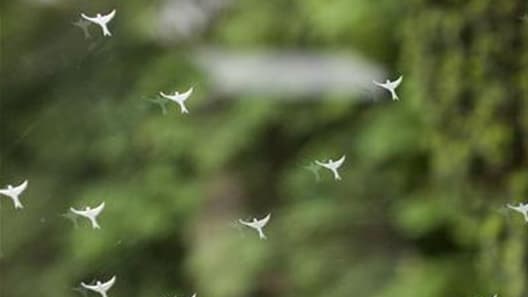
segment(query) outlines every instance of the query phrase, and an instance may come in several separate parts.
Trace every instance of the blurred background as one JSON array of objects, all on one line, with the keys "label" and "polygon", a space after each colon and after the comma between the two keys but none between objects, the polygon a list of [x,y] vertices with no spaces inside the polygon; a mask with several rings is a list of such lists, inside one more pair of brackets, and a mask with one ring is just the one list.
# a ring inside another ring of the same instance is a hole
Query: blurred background
[{"label": "blurred background", "polygon": [[[528,202],[528,2],[519,0],[406,0],[160,0],[150,1],[23,0],[1,2],[0,188],[29,179],[29,187],[22,197],[23,210],[15,210],[9,198],[0,197],[0,296],[5,297],[98,296],[78,289],[80,281],[106,280],[116,274],[117,281],[108,296],[169,297],[177,296],[224,297],[370,296],[375,297],[528,296],[528,228],[521,215],[505,209],[507,203]],[[85,32],[74,24],[82,13],[93,16],[116,8],[117,14],[108,25],[113,37],[103,37],[100,28],[91,24]],[[87,220],[68,215],[69,207],[95,206],[104,200],[106,207],[98,219],[102,230],[92,230]],[[344,180],[336,182],[328,170],[308,171],[314,160],[336,159],[345,153],[347,158],[340,171]],[[160,99],[158,92],[184,91],[193,85],[196,91],[187,102],[190,114],[181,115],[178,105]],[[265,231],[269,240],[259,240],[255,231],[237,224],[237,220],[263,216],[273,214]],[[404,74],[399,101],[391,101],[389,93],[372,85],[371,80],[394,79]]]}]

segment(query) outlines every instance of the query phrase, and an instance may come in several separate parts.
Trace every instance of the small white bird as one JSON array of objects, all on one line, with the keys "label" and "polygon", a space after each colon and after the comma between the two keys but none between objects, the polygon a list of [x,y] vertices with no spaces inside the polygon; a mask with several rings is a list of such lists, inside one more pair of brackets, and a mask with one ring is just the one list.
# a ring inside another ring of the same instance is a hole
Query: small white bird
[{"label": "small white bird", "polygon": [[77,22],[71,23],[75,26],[78,27],[83,31],[85,39],[87,39],[91,38],[91,35],[88,29],[88,28],[91,24],[91,22],[82,18],[80,18]]},{"label": "small white bird", "polygon": [[100,229],[100,227],[98,223],[97,222],[97,217],[103,210],[105,206],[105,202],[103,202],[95,208],[86,207],[85,210],[79,210],[72,208],[70,208],[71,212],[80,216],[83,216],[87,218],[91,221],[92,227],[94,229]]},{"label": "small white bird", "polygon": [[523,215],[526,222],[528,223],[528,204],[519,203],[518,207],[510,204],[507,204],[507,207],[522,214]]},{"label": "small white bird", "polygon": [[269,220],[270,220],[271,214],[268,214],[267,216],[260,220],[256,218],[254,218],[252,222],[247,222],[240,219],[239,220],[240,223],[244,225],[254,229],[257,230],[260,239],[264,239],[268,238],[264,234],[262,229],[266,226]]},{"label": "small white bird", "polygon": [[14,205],[16,209],[20,209],[24,208],[20,201],[19,197],[25,190],[27,188],[28,182],[26,179],[23,183],[15,187],[11,186],[13,185],[8,185],[7,188],[1,189],[0,190],[0,194],[4,195],[11,198],[13,201]]},{"label": "small white bird", "polygon": [[116,11],[115,9],[110,12],[110,13],[106,15],[102,15],[99,13],[94,17],[90,17],[86,15],[83,13],[81,13],[82,18],[83,18],[96,24],[100,26],[103,32],[104,37],[105,36],[112,36],[111,32],[108,29],[107,25],[113,18],[115,15]]},{"label": "small white bird", "polygon": [[110,288],[114,285],[116,278],[116,276],[113,276],[110,280],[104,283],[101,283],[101,281],[96,281],[98,282],[94,285],[88,285],[83,282],[81,283],[82,287],[93,291],[98,293],[103,297],[107,297],[107,293]]},{"label": "small white bird", "polygon": [[373,81],[374,84],[387,90],[391,93],[393,101],[394,100],[399,100],[399,98],[395,91],[396,89],[401,83],[403,79],[403,76],[400,76],[398,79],[392,82],[390,80],[386,80],[386,82],[385,83],[381,83],[376,81]]},{"label": "small white bird", "polygon": [[342,165],[344,162],[346,157],[344,154],[339,160],[335,161],[334,161],[330,159],[328,162],[324,163],[319,161],[315,161],[316,164],[323,167],[328,169],[332,171],[334,176],[335,180],[341,180],[341,176],[339,175],[338,170]]},{"label": "small white bird", "polygon": [[193,87],[192,86],[189,90],[184,93],[180,93],[176,91],[175,91],[173,95],[168,95],[160,91],[160,95],[165,98],[175,102],[179,104],[181,109],[181,113],[189,113],[189,112],[184,103],[191,95],[193,91]]}]

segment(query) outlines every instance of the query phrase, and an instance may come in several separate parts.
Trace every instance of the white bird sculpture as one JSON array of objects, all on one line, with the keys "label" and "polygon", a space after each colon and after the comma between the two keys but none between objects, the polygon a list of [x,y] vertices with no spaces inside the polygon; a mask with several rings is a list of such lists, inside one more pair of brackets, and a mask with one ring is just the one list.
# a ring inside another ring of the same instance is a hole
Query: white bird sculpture
[{"label": "white bird sculpture", "polygon": [[100,227],[98,223],[97,222],[97,217],[103,210],[105,206],[105,202],[103,202],[95,208],[86,207],[84,210],[79,210],[72,208],[70,208],[71,212],[80,216],[81,216],[88,218],[91,222],[93,230],[94,229],[100,229]]},{"label": "white bird sculpture", "polygon": [[507,204],[507,207],[522,214],[523,215],[526,222],[528,223],[528,204],[519,203],[518,207],[510,204]]},{"label": "white bird sculpture", "polygon": [[373,81],[374,84],[387,90],[391,93],[392,97],[392,100],[399,100],[399,98],[395,91],[396,89],[401,83],[403,79],[403,76],[401,76],[396,80],[391,82],[390,80],[386,80],[386,82],[385,83],[381,83],[376,81]]},{"label": "white bird sculpture", "polygon": [[88,29],[88,28],[91,24],[91,22],[85,19],[81,18],[76,22],[73,22],[72,24],[77,27],[78,27],[83,31],[85,39],[87,39],[91,38],[91,35]]},{"label": "white bird sculpture", "polygon": [[25,190],[27,188],[28,182],[26,179],[23,183],[15,187],[11,186],[13,185],[8,185],[7,188],[1,189],[0,190],[0,194],[4,195],[11,198],[13,201],[14,205],[16,209],[20,209],[24,208],[20,201],[19,197]]},{"label": "white bird sculpture", "polygon": [[264,234],[262,229],[266,226],[269,220],[270,220],[271,214],[268,214],[267,216],[260,220],[256,218],[254,218],[252,222],[242,221],[244,220],[239,219],[239,222],[243,225],[247,226],[254,229],[258,232],[259,236],[260,239],[264,239],[268,238]]},{"label": "white bird sculpture", "polygon": [[112,20],[116,13],[115,9],[110,12],[110,13],[106,15],[102,15],[99,13],[94,17],[90,17],[86,15],[83,13],[81,13],[82,18],[83,18],[96,24],[100,26],[103,32],[104,37],[105,36],[112,36],[112,35],[107,26],[108,22]]},{"label": "white bird sculpture", "polygon": [[190,97],[193,91],[193,87],[192,86],[189,90],[184,93],[180,93],[176,91],[175,91],[173,95],[169,95],[162,92],[160,92],[160,95],[165,98],[175,102],[179,104],[181,109],[181,113],[189,113],[189,112],[185,105],[185,101]]},{"label": "white bird sculpture", "polygon": [[325,168],[329,169],[333,173],[335,180],[341,180],[341,176],[339,175],[338,170],[342,165],[344,162],[346,157],[344,154],[339,160],[335,161],[334,161],[330,159],[328,162],[324,163],[319,161],[315,161],[316,164]]},{"label": "white bird sculpture", "polygon": [[82,287],[93,291],[98,293],[103,297],[108,297],[107,294],[108,290],[114,285],[116,278],[114,275],[111,279],[104,283],[101,283],[101,281],[96,281],[98,282],[94,285],[88,285],[83,282],[81,283]]}]

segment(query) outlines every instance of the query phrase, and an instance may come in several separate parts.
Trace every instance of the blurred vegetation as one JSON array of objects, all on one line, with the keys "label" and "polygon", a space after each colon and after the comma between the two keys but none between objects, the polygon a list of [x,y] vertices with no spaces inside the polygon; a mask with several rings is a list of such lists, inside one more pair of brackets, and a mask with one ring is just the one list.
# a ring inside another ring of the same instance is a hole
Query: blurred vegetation
[{"label": "blurred vegetation", "polygon": [[[237,0],[218,14],[203,32],[181,42],[165,45],[152,35],[153,21],[162,1],[60,1],[47,5],[28,0],[1,2],[1,33],[0,186],[29,179],[30,185],[22,200],[24,211],[15,211],[8,199],[0,198],[1,223],[0,296],[79,296],[72,288],[81,282],[118,276],[109,296],[189,296],[195,291],[203,297],[270,296],[351,296],[398,297],[493,296],[519,297],[528,295],[528,236],[523,218],[504,209],[506,203],[528,201],[528,24],[519,19],[528,9],[526,1],[448,0],[373,1],[365,0]],[[376,102],[355,100],[283,101],[272,98],[216,98],[202,73],[189,62],[195,47],[208,44],[239,49],[270,48],[331,49],[357,51],[405,77],[398,103],[384,97]],[[81,30],[70,25],[81,12],[103,12],[115,7],[119,13],[109,27],[115,35],[110,39],[101,38],[97,27],[90,27],[94,39],[84,40]],[[184,89],[198,81],[198,88],[189,103],[190,116],[181,116],[176,105],[169,105],[166,116],[152,101],[160,90]],[[101,230],[95,231],[81,218],[77,229],[62,215],[71,207],[94,206],[103,200],[107,206],[100,218]],[[304,167],[316,159],[335,158],[347,154],[342,182],[337,183],[323,169],[320,183]],[[260,241],[254,232],[236,225],[236,219],[263,215],[272,212],[267,241]]]}]

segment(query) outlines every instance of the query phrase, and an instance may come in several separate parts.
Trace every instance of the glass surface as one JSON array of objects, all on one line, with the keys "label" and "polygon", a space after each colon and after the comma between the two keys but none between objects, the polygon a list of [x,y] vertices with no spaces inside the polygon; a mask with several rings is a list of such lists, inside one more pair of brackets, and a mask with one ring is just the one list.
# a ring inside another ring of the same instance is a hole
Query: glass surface
[{"label": "glass surface", "polygon": [[[153,1],[22,0],[1,2],[0,155],[0,297],[28,297],[99,296],[97,290],[111,297],[127,296],[146,297],[287,297],[365,297],[528,296],[528,228],[521,203],[528,203],[528,3],[520,0],[487,1],[379,0],[157,0]],[[16,188],[27,180],[27,189]]]}]

